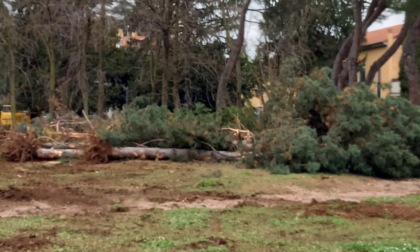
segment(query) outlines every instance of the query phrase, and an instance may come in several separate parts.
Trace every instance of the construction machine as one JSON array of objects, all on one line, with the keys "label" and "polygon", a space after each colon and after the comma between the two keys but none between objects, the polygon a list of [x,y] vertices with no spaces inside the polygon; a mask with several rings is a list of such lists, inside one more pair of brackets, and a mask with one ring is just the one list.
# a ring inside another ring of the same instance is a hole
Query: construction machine
[{"label": "construction machine", "polygon": [[[0,126],[5,127],[10,127],[12,124],[12,120],[11,105],[3,105],[0,114]],[[30,117],[27,112],[23,111],[20,111],[15,114],[16,125],[18,125],[24,122],[25,123],[28,125],[30,124]]]}]

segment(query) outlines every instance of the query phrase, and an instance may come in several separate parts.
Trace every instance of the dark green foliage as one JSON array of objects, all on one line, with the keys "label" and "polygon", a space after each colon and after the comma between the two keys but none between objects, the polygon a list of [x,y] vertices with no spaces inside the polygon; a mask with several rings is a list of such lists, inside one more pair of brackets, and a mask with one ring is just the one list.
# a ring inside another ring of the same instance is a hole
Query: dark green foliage
[{"label": "dark green foliage", "polygon": [[228,127],[236,123],[236,118],[246,118],[249,125],[257,125],[252,120],[256,121],[256,116],[246,117],[247,110],[242,110],[235,108],[227,108],[221,114],[215,113],[201,104],[196,104],[192,110],[184,107],[176,109],[172,112],[156,105],[150,105],[143,109],[139,109],[143,104],[140,98],[122,111],[120,126],[112,131],[102,131],[101,137],[107,140],[114,146],[124,146],[143,145],[151,147],[180,148],[189,148],[209,150],[215,149],[220,150],[231,150],[230,139],[233,137],[229,131],[222,130],[223,127]]},{"label": "dark green foliage", "polygon": [[[252,158],[248,157],[246,163],[251,167],[261,166],[269,168],[273,173],[285,174],[289,172],[315,172],[319,171],[337,173],[344,173],[348,172],[390,178],[406,178],[420,175],[420,109],[403,98],[390,97],[385,99],[379,99],[365,86],[360,86],[340,91],[336,90],[331,83],[326,70],[322,70],[310,76],[294,80],[299,88],[296,94],[296,99],[290,100],[290,107],[295,108],[294,113],[282,119],[280,126],[265,130],[258,134],[254,148]],[[274,121],[280,116],[272,114],[270,119]]]},{"label": "dark green foliage", "polygon": [[251,158],[246,159],[247,165],[251,167],[262,166],[269,168],[272,173],[279,174],[286,174],[290,172],[306,172],[313,173],[318,171],[320,166],[316,161],[316,149],[318,142],[316,138],[316,134],[314,130],[304,125],[303,121],[297,121],[292,124],[284,125],[280,127],[263,131],[256,136],[258,140],[253,149],[253,159]]}]

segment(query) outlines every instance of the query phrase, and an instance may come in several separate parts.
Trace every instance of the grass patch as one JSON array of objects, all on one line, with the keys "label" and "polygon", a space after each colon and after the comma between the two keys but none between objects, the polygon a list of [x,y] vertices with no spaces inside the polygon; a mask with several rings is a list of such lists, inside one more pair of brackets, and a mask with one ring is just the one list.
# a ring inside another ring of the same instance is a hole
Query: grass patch
[{"label": "grass patch", "polygon": [[196,187],[202,189],[210,189],[218,187],[224,187],[224,184],[217,179],[206,179],[199,182]]},{"label": "grass patch", "polygon": [[111,207],[110,211],[113,212],[128,212],[129,210],[129,208],[120,204],[113,204]]},{"label": "grass patch", "polygon": [[52,225],[51,222],[54,219],[47,219],[42,217],[32,216],[34,217],[12,218],[8,218],[6,219],[0,218],[0,239],[5,239],[9,238],[18,234],[27,233],[37,231],[40,229],[44,229]]},{"label": "grass patch", "polygon": [[310,222],[317,224],[329,225],[340,226],[348,226],[352,224],[347,220],[343,218],[334,216],[312,216],[307,219]]},{"label": "grass patch", "polygon": [[410,196],[398,197],[385,197],[371,198],[366,200],[366,202],[377,203],[402,203],[413,204],[415,205],[420,204],[420,195],[408,195]]},{"label": "grass patch", "polygon": [[161,252],[166,251],[175,244],[174,243],[174,242],[165,238],[166,237],[159,237],[158,239],[144,242],[140,244],[140,248],[145,252]]},{"label": "grass patch", "polygon": [[172,227],[177,228],[184,228],[192,226],[192,227],[201,228],[207,227],[209,221],[211,217],[211,211],[207,209],[177,209],[171,210],[165,212],[166,219],[167,219]]},{"label": "grass patch", "polygon": [[349,251],[373,252],[396,252],[400,251],[409,252],[419,252],[420,250],[420,246],[419,244],[411,243],[368,243],[358,242],[356,243],[350,243],[343,245],[343,248]]}]

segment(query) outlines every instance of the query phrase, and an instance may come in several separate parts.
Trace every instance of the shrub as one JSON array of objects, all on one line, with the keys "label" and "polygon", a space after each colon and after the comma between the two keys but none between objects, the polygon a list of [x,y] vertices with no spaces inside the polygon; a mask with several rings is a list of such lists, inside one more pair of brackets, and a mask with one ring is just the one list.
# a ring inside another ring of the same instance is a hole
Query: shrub
[{"label": "shrub", "polygon": [[[227,108],[219,113],[215,113],[201,104],[197,104],[191,109],[184,107],[176,109],[172,112],[156,105],[150,105],[143,109],[138,109],[138,102],[136,99],[136,103],[129,106],[122,111],[120,122],[118,126],[111,130],[105,130],[100,133],[102,139],[108,140],[114,146],[131,146],[140,144],[152,147],[181,148],[188,148],[210,150],[230,150],[231,146],[230,142],[231,134],[227,131],[222,130],[222,128],[231,126],[238,122],[236,118],[244,118],[246,125],[256,125],[256,118],[254,114],[251,118],[246,116],[250,112],[247,110],[242,110],[235,108]],[[236,125],[235,128],[240,126]]]},{"label": "shrub", "polygon": [[[328,70],[323,69],[307,77],[291,79],[296,83],[296,88],[294,98],[272,101],[266,114],[266,120],[271,121],[271,128],[263,130],[257,134],[253,152],[245,161],[249,167],[261,166],[268,168],[274,173],[284,174],[290,172],[315,172],[319,171],[337,173],[344,173],[349,172],[366,175],[370,175],[388,178],[402,178],[420,176],[420,109],[403,98],[390,97],[385,99],[379,99],[371,93],[368,87],[362,85],[339,91],[333,87]],[[286,112],[279,115],[282,110]]]}]

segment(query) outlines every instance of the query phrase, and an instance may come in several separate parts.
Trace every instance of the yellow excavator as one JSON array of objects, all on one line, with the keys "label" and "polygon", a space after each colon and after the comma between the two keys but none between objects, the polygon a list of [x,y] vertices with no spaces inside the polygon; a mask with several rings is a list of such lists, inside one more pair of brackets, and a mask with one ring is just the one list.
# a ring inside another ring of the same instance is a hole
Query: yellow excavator
[{"label": "yellow excavator", "polygon": [[[3,105],[0,114],[0,126],[5,127],[10,127],[12,124],[11,105]],[[17,125],[18,125],[24,122],[28,125],[30,124],[30,117],[27,113],[27,112],[22,111],[24,112],[16,112],[15,116],[16,124]]]}]

